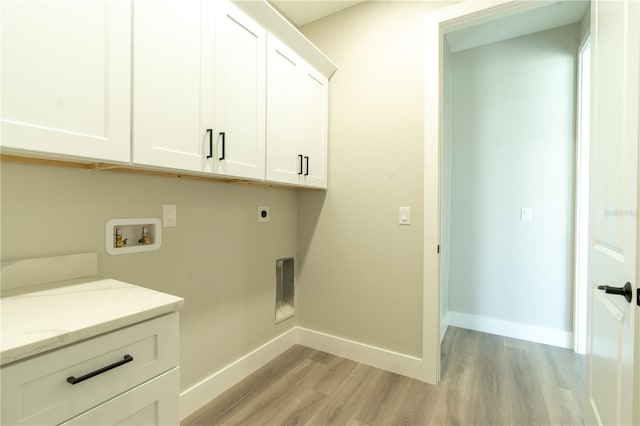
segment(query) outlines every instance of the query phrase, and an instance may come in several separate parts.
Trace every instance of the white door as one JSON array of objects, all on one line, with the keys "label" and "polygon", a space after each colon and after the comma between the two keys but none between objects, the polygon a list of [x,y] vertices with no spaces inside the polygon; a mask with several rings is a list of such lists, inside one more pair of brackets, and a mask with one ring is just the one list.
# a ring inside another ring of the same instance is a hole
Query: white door
[{"label": "white door", "polygon": [[[640,395],[634,396],[634,354],[635,317],[638,309],[635,302],[637,245],[638,135],[638,64],[640,48],[640,2],[632,0],[592,2],[593,91],[592,96],[593,114],[591,168],[591,224],[589,258],[589,280],[590,284],[588,314],[587,398],[585,408],[586,424],[629,425],[633,423],[633,411],[639,400]],[[628,281],[633,289],[631,304],[621,295],[607,294],[596,287],[604,285],[623,287]]]},{"label": "white door", "polygon": [[0,3],[1,59],[1,146],[6,149],[121,162],[128,162],[130,158],[131,34],[131,0],[51,0],[43,1],[5,0]]},{"label": "white door", "polygon": [[307,65],[301,77],[300,91],[302,96],[300,107],[301,111],[300,120],[301,131],[300,135],[301,149],[303,153],[304,167],[301,183],[307,186],[326,188],[327,182],[327,166],[326,162],[327,154],[327,142],[328,92],[328,79]]},{"label": "white door", "polygon": [[294,184],[298,184],[303,171],[303,155],[299,147],[300,129],[299,123],[300,107],[299,81],[301,74],[301,59],[286,46],[275,37],[268,35],[267,70],[267,161],[266,180]]},{"label": "white door", "polygon": [[192,171],[213,171],[212,133],[206,131],[213,127],[213,31],[211,2],[199,0],[135,0],[134,6],[133,107],[133,163]]},{"label": "white door", "polygon": [[266,50],[266,30],[230,3],[226,1],[216,1],[217,13],[215,61],[215,100],[214,157],[216,173],[233,176],[260,179],[265,178],[265,166]]}]

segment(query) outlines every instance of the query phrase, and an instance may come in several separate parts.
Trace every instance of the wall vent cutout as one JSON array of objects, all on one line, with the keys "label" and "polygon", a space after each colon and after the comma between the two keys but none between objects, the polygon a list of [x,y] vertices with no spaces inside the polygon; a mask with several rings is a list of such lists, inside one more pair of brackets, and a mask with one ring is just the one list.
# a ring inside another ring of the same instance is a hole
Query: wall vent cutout
[{"label": "wall vent cutout", "polygon": [[275,322],[277,323],[291,317],[295,314],[295,278],[294,257],[282,258],[276,261],[276,295],[275,318]]},{"label": "wall vent cutout", "polygon": [[111,219],[106,224],[105,244],[106,252],[111,255],[118,255],[146,251],[150,251],[159,249],[161,245],[161,234],[162,226],[159,218],[136,218],[132,219]]}]

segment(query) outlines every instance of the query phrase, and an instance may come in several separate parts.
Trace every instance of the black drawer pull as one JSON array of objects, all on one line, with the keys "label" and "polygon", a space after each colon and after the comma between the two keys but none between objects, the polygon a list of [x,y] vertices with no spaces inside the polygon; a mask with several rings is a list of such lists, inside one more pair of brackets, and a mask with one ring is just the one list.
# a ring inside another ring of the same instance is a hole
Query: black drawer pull
[{"label": "black drawer pull", "polygon": [[309,157],[307,156],[303,157],[305,158],[306,164],[306,173],[305,171],[304,176],[308,176],[309,174]]},{"label": "black drawer pull", "polygon": [[74,385],[98,375],[115,368],[130,362],[133,361],[133,357],[127,354],[123,359],[119,361],[99,369],[77,378],[73,376],[71,376],[66,379],[68,383]]},{"label": "black drawer pull", "polygon": [[298,175],[302,175],[303,173],[303,155],[298,155],[300,162],[300,168],[298,174]]}]

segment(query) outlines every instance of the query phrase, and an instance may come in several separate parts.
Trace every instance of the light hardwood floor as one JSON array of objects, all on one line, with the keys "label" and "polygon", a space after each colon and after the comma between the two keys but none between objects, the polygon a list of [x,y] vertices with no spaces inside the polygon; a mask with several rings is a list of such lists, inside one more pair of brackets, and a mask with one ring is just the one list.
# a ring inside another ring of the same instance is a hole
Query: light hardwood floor
[{"label": "light hardwood floor", "polygon": [[435,386],[301,346],[295,346],[224,393],[182,422],[182,426],[207,425],[476,425],[583,425],[584,358],[569,350],[457,328],[450,327],[443,342],[442,382]]}]

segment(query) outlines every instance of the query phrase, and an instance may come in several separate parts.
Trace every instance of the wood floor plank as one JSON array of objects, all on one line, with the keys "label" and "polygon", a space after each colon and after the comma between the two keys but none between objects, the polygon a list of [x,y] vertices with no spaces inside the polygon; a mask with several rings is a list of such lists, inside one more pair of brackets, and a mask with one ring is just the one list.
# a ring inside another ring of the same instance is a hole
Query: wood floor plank
[{"label": "wood floor plank", "polygon": [[563,389],[556,386],[543,386],[543,392],[546,408],[551,425],[584,425],[584,412],[582,398],[576,394],[573,390]]},{"label": "wood floor plank", "polygon": [[509,410],[506,410],[508,424],[549,425],[550,421],[546,408],[542,388],[535,371],[534,364],[531,359],[531,355],[529,351],[519,349],[515,349],[506,353],[506,362],[505,366],[508,373],[506,380],[507,391],[509,396]]},{"label": "wood floor plank", "polygon": [[328,395],[334,392],[344,381],[351,372],[358,364],[357,362],[343,358],[335,357],[331,362],[327,364],[328,369],[324,377],[323,377],[312,387],[317,391]]},{"label": "wood floor plank", "polygon": [[477,352],[469,361],[473,366],[473,372],[474,376],[471,400],[471,410],[475,421],[479,424],[488,424],[493,425],[504,424],[508,421],[503,414],[502,410],[498,410],[494,408],[508,403],[509,397],[503,384],[506,379],[506,372],[504,366],[506,359],[504,338],[500,336],[485,334],[477,348]]},{"label": "wood floor plank", "polygon": [[247,425],[274,424],[273,419],[278,416],[289,407],[295,403],[300,395],[306,390],[305,381],[309,380],[315,383],[321,375],[325,372],[326,368],[324,364],[316,362],[310,359],[307,359],[262,392],[252,403],[239,408],[234,415],[229,418],[224,424],[231,425]]},{"label": "wood floor plank", "polygon": [[205,425],[336,425],[368,426],[381,425],[570,425],[583,423],[584,357],[567,350],[453,327],[449,327],[442,344],[442,382],[435,386],[322,352],[300,346],[294,347],[227,391],[182,422],[182,426]]},{"label": "wood floor plank", "polygon": [[399,392],[402,376],[385,370],[378,378],[365,401],[360,407],[356,414],[356,419],[366,424],[376,424],[377,420],[387,416],[392,412],[395,401],[394,397]]},{"label": "wood floor plank", "polygon": [[470,410],[472,402],[472,390],[474,379],[474,373],[472,369],[468,368],[468,363],[463,360],[450,359],[447,374],[438,386],[437,400],[431,417],[429,421],[429,425],[467,425],[475,423],[473,414]]},{"label": "wood floor plank", "polygon": [[316,352],[312,349],[299,345],[295,345],[284,353],[210,402],[195,413],[180,422],[182,426],[216,425],[222,423],[229,417],[235,413],[238,408],[251,403],[256,398],[266,389]]},{"label": "wood floor plank", "polygon": [[417,380],[401,376],[396,390],[393,392],[392,397],[388,403],[389,407],[375,419],[375,424],[393,426],[398,425],[407,426],[428,424],[430,418],[437,400],[437,393],[435,386],[429,385]]},{"label": "wood floor plank", "polygon": [[303,389],[302,392],[295,397],[294,401],[289,404],[280,412],[268,419],[263,419],[268,421],[265,424],[293,426],[296,425],[305,425],[327,397],[328,396],[312,389]]},{"label": "wood floor plank", "polygon": [[327,399],[309,421],[310,425],[346,425],[351,420],[355,421],[356,412],[368,398],[379,376],[382,375],[383,371],[359,363],[351,372],[344,381],[342,385],[331,395]]}]

